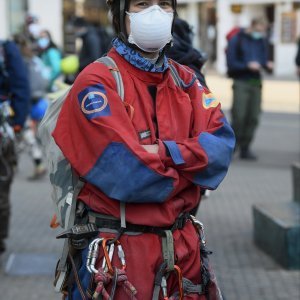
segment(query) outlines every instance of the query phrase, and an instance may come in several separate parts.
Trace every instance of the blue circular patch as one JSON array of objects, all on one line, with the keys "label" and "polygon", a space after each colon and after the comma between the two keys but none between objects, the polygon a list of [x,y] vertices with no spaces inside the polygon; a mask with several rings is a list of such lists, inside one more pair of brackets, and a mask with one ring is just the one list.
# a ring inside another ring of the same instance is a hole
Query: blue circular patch
[{"label": "blue circular patch", "polygon": [[103,111],[107,106],[108,104],[107,98],[105,94],[101,92],[97,91],[92,91],[94,92],[89,92],[83,99],[81,105],[81,110],[82,110],[84,114],[91,114]]}]

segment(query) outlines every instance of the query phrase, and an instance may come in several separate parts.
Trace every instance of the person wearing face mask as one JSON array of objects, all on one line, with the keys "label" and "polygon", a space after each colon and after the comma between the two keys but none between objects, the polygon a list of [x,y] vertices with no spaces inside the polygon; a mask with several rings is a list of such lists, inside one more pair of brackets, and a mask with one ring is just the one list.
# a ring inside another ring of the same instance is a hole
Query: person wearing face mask
[{"label": "person wearing face mask", "polygon": [[273,62],[269,61],[266,35],[267,23],[262,19],[253,19],[250,28],[242,29],[229,40],[228,47],[226,52],[227,58],[228,74],[233,80],[233,102],[231,112],[231,123],[235,133],[237,141],[237,147],[240,151],[240,159],[255,160],[257,158],[250,148],[252,142],[258,125],[261,110],[262,92],[262,78],[261,74],[263,70],[271,73],[273,66]]},{"label": "person wearing face mask", "polygon": [[42,30],[44,31],[41,31],[40,35],[37,41],[38,49],[39,47],[40,56],[45,66],[49,68],[50,70],[50,77],[49,92],[53,91],[53,85],[54,81],[58,78],[61,73],[61,53],[57,46],[53,41],[50,32],[46,30]]},{"label": "person wearing face mask", "polygon": [[[77,198],[76,226],[61,235],[70,239],[69,259],[71,272],[66,281],[60,279],[63,268],[59,267],[55,285],[70,299],[78,300],[90,298],[119,299],[165,299],[172,296],[178,299],[223,299],[210,270],[200,224],[189,214],[199,203],[201,189],[216,189],[227,173],[235,143],[234,133],[221,110],[220,104],[210,91],[200,83],[192,69],[181,65],[166,57],[166,52],[172,44],[172,28],[176,12],[176,0],[109,0],[108,4],[112,15],[112,22],[117,35],[107,56],[117,64],[112,68],[98,62],[91,63],[77,77],[61,109],[52,135],[56,143],[84,184]],[[116,80],[112,75],[112,70],[121,74],[124,90],[124,98],[117,90]],[[180,80],[175,81],[174,72],[178,74]]]}]

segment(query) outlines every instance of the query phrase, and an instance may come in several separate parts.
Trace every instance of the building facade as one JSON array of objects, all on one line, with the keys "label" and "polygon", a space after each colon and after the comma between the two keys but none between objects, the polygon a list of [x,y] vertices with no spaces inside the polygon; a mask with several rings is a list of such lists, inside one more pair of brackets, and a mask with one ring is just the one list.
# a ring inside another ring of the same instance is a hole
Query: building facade
[{"label": "building facade", "polygon": [[[226,46],[226,35],[234,26],[247,27],[253,17],[263,17],[267,19],[270,25],[270,53],[274,61],[274,74],[280,76],[289,76],[295,74],[294,58],[296,53],[296,41],[300,34],[300,0],[183,0],[178,0],[178,10],[179,16],[188,21],[191,25],[195,34],[194,41],[195,47],[207,52],[211,63],[220,73],[225,74],[226,70],[225,50]],[[26,12],[33,13],[39,17],[41,27],[49,30],[52,34],[54,41],[67,53],[75,52],[75,42],[68,21],[75,15],[85,16],[90,21],[96,24],[98,22],[107,26],[108,21],[105,0],[50,0],[46,6],[43,0],[0,0],[0,37],[2,38],[10,36],[19,30],[23,24]]]},{"label": "building facade", "polygon": [[52,35],[53,39],[59,46],[63,46],[63,0],[52,0],[47,2],[47,5],[44,1],[38,0],[0,0],[0,37],[5,38],[9,37],[13,34],[21,31],[24,24],[26,13],[29,12],[37,16],[42,29],[46,29],[50,31]]},{"label": "building facade", "polygon": [[268,20],[269,26],[270,50],[270,54],[274,62],[274,75],[283,76],[289,76],[295,74],[295,59],[297,48],[296,42],[300,35],[300,1],[285,1],[279,0],[275,1],[261,0],[253,0],[249,1],[243,0],[232,0],[222,1],[217,2],[218,20],[218,25],[217,29],[218,33],[217,65],[217,70],[223,73],[226,71],[224,49],[226,46],[226,41],[225,37],[227,32],[234,26],[248,26],[252,18],[263,17]]},{"label": "building facade", "polygon": [[199,47],[208,53],[211,63],[213,63],[219,73],[226,74],[226,68],[225,49],[227,44],[226,35],[234,26],[247,27],[253,18],[262,17],[268,21],[269,25],[270,49],[270,55],[274,62],[274,76],[290,76],[295,74],[295,67],[294,60],[297,48],[296,42],[300,35],[300,0],[212,0],[178,0],[179,6],[178,12],[181,17],[187,20],[193,26],[195,34],[195,47]]}]

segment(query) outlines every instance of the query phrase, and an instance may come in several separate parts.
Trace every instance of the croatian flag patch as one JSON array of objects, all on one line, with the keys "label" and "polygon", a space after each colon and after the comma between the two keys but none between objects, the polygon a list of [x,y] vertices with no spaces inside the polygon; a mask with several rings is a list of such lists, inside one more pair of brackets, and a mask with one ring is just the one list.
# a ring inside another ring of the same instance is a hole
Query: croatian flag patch
[{"label": "croatian flag patch", "polygon": [[111,114],[110,108],[108,102],[106,92],[104,87],[101,83],[96,85],[90,86],[81,91],[78,95],[78,99],[80,106],[80,108],[83,113],[86,117],[86,118],[90,120],[95,118],[98,117],[110,116]]},{"label": "croatian flag patch", "polygon": [[207,109],[215,107],[219,105],[219,102],[212,93],[205,93],[204,91],[203,96],[203,100],[202,98],[203,106],[206,110]]}]

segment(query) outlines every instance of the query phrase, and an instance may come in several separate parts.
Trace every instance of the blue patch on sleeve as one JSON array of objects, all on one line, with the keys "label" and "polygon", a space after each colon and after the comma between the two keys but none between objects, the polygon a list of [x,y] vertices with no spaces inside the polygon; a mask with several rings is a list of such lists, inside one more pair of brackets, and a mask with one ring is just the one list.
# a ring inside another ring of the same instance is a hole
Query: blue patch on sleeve
[{"label": "blue patch on sleeve", "polygon": [[208,164],[205,170],[202,171],[195,175],[194,182],[201,186],[212,190],[216,189],[221,182],[224,178],[227,172],[231,159],[233,151],[235,144],[235,138],[234,133],[232,129],[225,118],[222,120],[224,124],[222,127],[213,134],[207,133],[208,132],[201,133],[198,139],[199,143],[206,153],[208,158]]},{"label": "blue patch on sleeve", "polygon": [[175,141],[163,141],[163,142],[168,149],[172,159],[175,164],[176,165],[180,165],[185,163],[185,162],[181,154],[178,146]]},{"label": "blue patch on sleeve", "polygon": [[161,175],[150,169],[122,144],[123,143],[113,143],[109,144],[97,161],[93,168],[84,177],[86,180],[99,188],[108,196],[122,202],[148,203],[152,203],[156,202],[160,203],[166,200],[173,190],[173,179]]},{"label": "blue patch on sleeve", "polygon": [[96,85],[90,86],[81,91],[78,95],[78,99],[80,106],[81,111],[83,112],[87,119],[91,120],[97,117],[109,116],[112,114],[111,113],[105,89],[103,85],[102,84],[98,84]]}]

